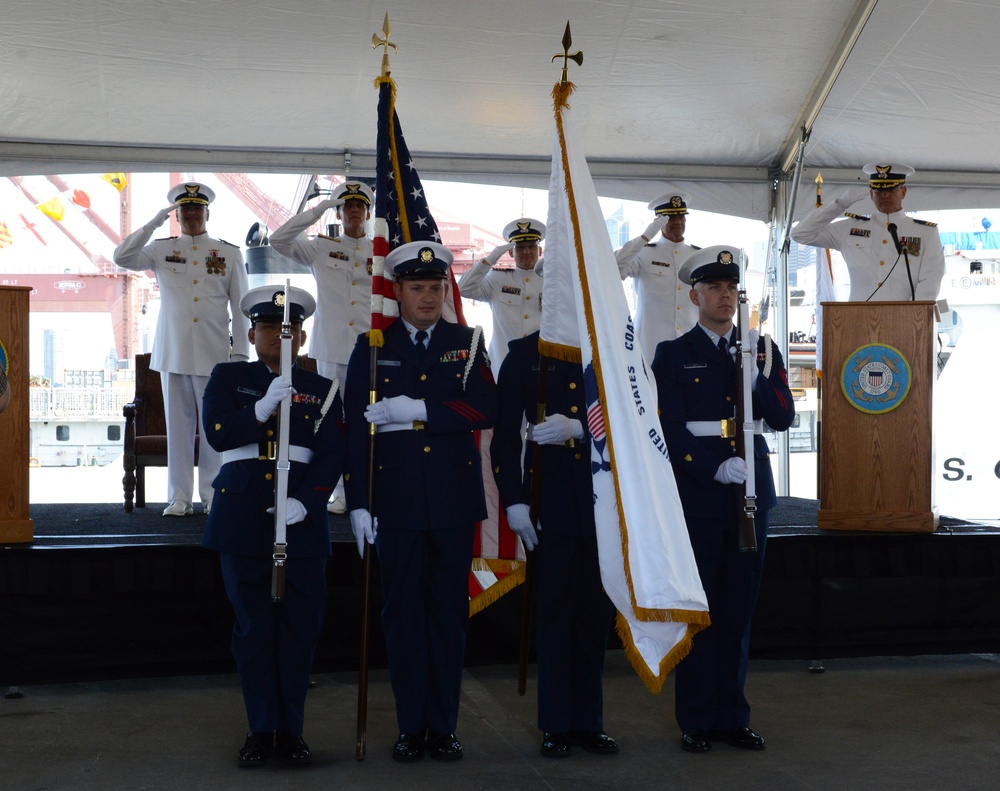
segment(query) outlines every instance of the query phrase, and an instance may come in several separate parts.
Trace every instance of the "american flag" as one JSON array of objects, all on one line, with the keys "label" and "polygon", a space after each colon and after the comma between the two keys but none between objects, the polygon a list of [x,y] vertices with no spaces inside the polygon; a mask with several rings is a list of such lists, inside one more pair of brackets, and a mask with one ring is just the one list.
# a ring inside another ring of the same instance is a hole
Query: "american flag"
[{"label": "american flag", "polygon": [[[382,309],[385,300],[393,298],[391,284],[383,277],[382,262],[389,251],[402,244],[417,241],[441,241],[436,223],[430,211],[421,181],[404,140],[395,107],[396,85],[390,77],[379,77],[376,83],[379,91],[376,166],[375,234],[373,242],[372,331],[383,330],[392,321]],[[510,529],[499,501],[489,456],[491,431],[487,431],[476,437],[481,449],[482,470],[489,516],[479,527],[475,538],[474,555],[469,578],[470,614],[475,614],[524,580],[523,554],[517,538]],[[449,271],[452,300],[446,305],[445,318],[466,326],[460,294],[454,273]],[[372,343],[380,345],[373,331]],[[448,306],[454,309],[449,316]]]},{"label": "american flag", "polygon": [[[378,82],[379,93],[376,168],[376,191],[375,216],[386,220],[388,248],[383,255],[400,245],[415,241],[442,242],[437,226],[429,208],[422,184],[405,142],[394,106],[396,90],[395,82],[388,77],[379,77]],[[454,317],[458,324],[466,325],[455,274],[449,270]],[[381,279],[383,285],[383,297],[392,298],[391,287]]]}]

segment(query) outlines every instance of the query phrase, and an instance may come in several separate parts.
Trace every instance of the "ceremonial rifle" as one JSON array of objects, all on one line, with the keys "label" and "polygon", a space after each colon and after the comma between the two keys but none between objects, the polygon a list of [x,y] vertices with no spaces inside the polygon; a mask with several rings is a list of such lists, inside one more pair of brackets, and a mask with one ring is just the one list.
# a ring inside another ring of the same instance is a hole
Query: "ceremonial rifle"
[{"label": "ceremonial rifle", "polygon": [[744,502],[739,515],[739,547],[741,552],[757,552],[755,516],[756,508],[754,442],[754,427],[752,403],[752,376],[757,350],[749,348],[749,303],[745,289],[741,288],[739,292],[739,301],[736,349],[736,453],[745,459],[747,472],[744,494]]},{"label": "ceremonial rifle", "polygon": [[[275,535],[273,551],[271,598],[274,603],[279,603],[283,600],[285,592],[285,565],[287,558],[287,505],[288,477],[290,468],[289,453],[289,439],[291,392],[280,403],[278,421],[278,440],[275,467]],[[292,339],[290,315],[291,300],[290,293],[290,280],[286,278],[284,294],[284,310],[281,328],[280,374],[287,382],[291,383],[292,355]]]}]

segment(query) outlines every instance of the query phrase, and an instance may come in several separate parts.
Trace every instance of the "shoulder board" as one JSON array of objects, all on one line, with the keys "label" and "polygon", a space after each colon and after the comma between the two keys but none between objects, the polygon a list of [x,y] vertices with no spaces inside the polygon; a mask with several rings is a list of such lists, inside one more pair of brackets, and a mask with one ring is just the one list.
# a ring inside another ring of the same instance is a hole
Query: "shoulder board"
[{"label": "shoulder board", "polygon": [[238,247],[238,245],[236,245],[225,240],[221,239],[217,240],[223,244],[230,245],[228,246],[234,247]]},{"label": "shoulder board", "polygon": [[937,227],[937,223],[921,219],[911,218],[917,224],[930,227]]},{"label": "shoulder board", "polygon": [[845,212],[844,216],[853,219],[860,220],[866,222],[871,220],[870,216],[855,214],[856,213]]},{"label": "shoulder board", "polygon": [[318,238],[320,238],[339,243],[342,241],[340,237],[332,237],[322,234],[318,234]]},{"label": "shoulder board", "polygon": [[690,247],[694,250],[700,250],[703,249],[699,246],[694,245],[690,245]]},{"label": "shoulder board", "polygon": [[179,238],[178,236],[171,236],[167,237],[161,237],[154,240],[155,241],[168,241],[173,240]]}]

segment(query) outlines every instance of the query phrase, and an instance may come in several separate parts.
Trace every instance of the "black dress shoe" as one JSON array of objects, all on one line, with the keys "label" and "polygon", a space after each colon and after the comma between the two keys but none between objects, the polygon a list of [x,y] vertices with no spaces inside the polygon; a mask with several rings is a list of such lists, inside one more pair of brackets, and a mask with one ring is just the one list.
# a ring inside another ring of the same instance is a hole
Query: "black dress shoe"
[{"label": "black dress shoe", "polygon": [[406,763],[412,763],[421,761],[424,757],[425,750],[423,736],[418,734],[409,734],[401,732],[398,737],[395,743],[392,756],[395,761]]},{"label": "black dress shoe", "polygon": [[684,731],[681,738],[681,748],[687,752],[698,753],[706,752],[710,750],[711,746],[708,733],[701,730]]},{"label": "black dress shoe", "polygon": [[247,736],[243,747],[238,754],[238,767],[243,768],[253,768],[266,765],[271,747],[273,743],[273,733],[257,733],[249,732]]},{"label": "black dress shoe", "polygon": [[449,762],[460,760],[463,754],[463,746],[454,733],[432,733],[429,734],[427,745],[427,750],[431,758],[438,761]]},{"label": "black dress shoe", "polygon": [[763,738],[748,727],[737,728],[721,730],[712,732],[711,737],[717,739],[722,740],[735,747],[750,750],[763,750],[766,746]]},{"label": "black dress shoe", "polygon": [[571,753],[571,744],[568,734],[564,733],[553,733],[545,732],[543,738],[540,751],[543,756],[551,758],[559,758],[568,757]]},{"label": "black dress shoe", "polygon": [[616,741],[605,733],[601,732],[581,732],[572,732],[568,735],[573,743],[580,746],[588,753],[603,755],[616,755],[620,752]]},{"label": "black dress shoe", "polygon": [[301,736],[282,738],[280,734],[276,741],[276,751],[284,762],[291,765],[309,765],[312,761],[312,755],[309,747]]}]

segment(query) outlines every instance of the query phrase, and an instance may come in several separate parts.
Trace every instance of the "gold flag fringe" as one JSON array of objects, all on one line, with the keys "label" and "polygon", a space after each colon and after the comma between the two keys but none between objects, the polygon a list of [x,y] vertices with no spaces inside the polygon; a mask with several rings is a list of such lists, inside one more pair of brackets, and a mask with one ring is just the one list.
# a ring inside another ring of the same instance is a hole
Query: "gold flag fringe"
[{"label": "gold flag fringe", "polygon": [[500,559],[474,558],[472,569],[477,570],[505,571],[509,568],[510,572],[507,576],[499,580],[469,602],[469,617],[474,616],[525,581],[525,565],[523,561],[512,561]]},{"label": "gold flag fringe", "polygon": [[661,661],[656,674],[651,671],[636,648],[628,621],[622,614],[617,613],[615,629],[623,645],[626,657],[645,686],[654,694],[660,693],[667,676],[690,652],[692,647],[693,637],[701,627],[689,626],[684,636]]}]

